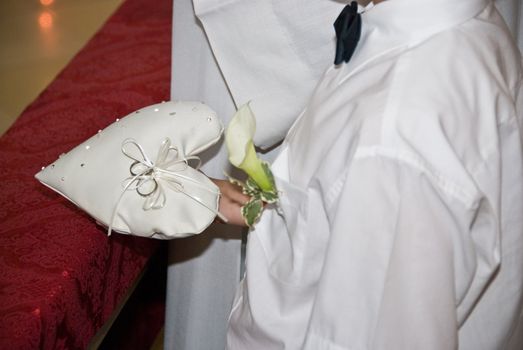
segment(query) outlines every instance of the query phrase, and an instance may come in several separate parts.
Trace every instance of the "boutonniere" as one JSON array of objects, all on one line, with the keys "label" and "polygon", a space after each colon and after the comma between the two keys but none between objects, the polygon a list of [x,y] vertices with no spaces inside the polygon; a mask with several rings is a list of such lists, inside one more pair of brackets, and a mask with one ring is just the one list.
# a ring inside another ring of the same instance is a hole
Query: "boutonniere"
[{"label": "boutonniere", "polygon": [[242,189],[243,193],[251,197],[250,201],[240,208],[246,223],[249,227],[253,225],[261,215],[264,207],[264,203],[275,203],[278,199],[278,193],[269,163],[262,160],[257,156],[253,139],[256,128],[255,116],[247,103],[238,109],[228,126],[225,133],[225,141],[228,151],[230,163],[236,167],[244,171],[248,176],[247,180],[243,182],[228,176],[230,182],[240,186]]}]

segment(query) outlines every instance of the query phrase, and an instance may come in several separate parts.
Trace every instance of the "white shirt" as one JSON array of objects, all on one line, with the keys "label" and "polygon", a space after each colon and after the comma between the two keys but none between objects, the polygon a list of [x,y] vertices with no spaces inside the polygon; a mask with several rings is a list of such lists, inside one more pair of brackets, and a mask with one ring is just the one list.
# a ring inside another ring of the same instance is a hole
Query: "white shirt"
[{"label": "white shirt", "polygon": [[[281,195],[279,208],[268,208],[248,238],[246,275],[240,286],[231,312],[228,336],[228,349],[471,349],[506,349],[511,336],[518,335],[523,286],[523,158],[522,151],[523,101],[521,57],[500,16],[489,0],[395,0],[383,2],[363,14],[363,31],[360,45],[350,63],[327,69],[307,108],[289,132],[273,167]],[[512,348],[521,349],[522,343],[512,342]]]},{"label": "white shirt", "polygon": [[240,106],[248,102],[257,116],[257,132],[254,140],[256,145],[263,148],[269,148],[283,139],[291,124],[303,109],[315,86],[334,54],[335,33],[332,24],[345,4],[337,1],[321,0],[302,0],[268,1],[264,0],[193,0],[195,12],[203,26],[213,51],[236,105]]}]

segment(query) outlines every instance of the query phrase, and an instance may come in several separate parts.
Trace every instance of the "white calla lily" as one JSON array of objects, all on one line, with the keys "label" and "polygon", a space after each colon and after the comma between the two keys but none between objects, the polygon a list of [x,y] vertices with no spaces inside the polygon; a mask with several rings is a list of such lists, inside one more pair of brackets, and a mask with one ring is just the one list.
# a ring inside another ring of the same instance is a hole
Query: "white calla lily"
[{"label": "white calla lily", "polygon": [[253,141],[252,140],[254,136],[256,128],[255,116],[247,103],[239,108],[231,120],[225,133],[225,141],[229,156],[229,160],[234,166],[239,168],[246,172],[248,176],[252,178],[263,191],[274,191],[273,181],[267,175],[263,165],[263,161],[257,157]]},{"label": "white calla lily", "polygon": [[246,155],[246,145],[250,142],[252,142],[256,129],[256,121],[248,103],[239,108],[231,120],[225,132],[225,140],[229,156],[229,160],[234,166],[239,167],[243,161]]}]

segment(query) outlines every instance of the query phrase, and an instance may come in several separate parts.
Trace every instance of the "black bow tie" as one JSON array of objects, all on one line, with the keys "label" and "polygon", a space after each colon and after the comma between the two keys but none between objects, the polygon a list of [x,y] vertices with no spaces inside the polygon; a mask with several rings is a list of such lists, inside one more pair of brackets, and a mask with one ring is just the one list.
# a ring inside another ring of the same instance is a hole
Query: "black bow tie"
[{"label": "black bow tie", "polygon": [[352,56],[354,52],[361,35],[361,15],[357,12],[358,8],[357,2],[353,1],[350,5],[346,5],[334,23],[337,39],[335,59],[334,64],[337,65],[343,62],[348,62]]}]

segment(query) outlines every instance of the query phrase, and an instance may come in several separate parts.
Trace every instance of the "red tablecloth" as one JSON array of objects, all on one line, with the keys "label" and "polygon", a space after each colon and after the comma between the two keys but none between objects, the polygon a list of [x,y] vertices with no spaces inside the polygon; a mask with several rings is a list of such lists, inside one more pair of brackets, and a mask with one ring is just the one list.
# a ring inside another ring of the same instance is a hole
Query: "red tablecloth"
[{"label": "red tablecloth", "polygon": [[84,348],[96,332],[109,317],[158,245],[156,241],[114,234],[108,238],[104,229],[96,225],[94,221],[73,205],[38,183],[33,175],[60,155],[108,125],[115,119],[141,107],[168,99],[170,76],[171,0],[127,0],[94,37],[49,86],[23,113],[16,122],[0,140],[0,316],[0,349],[43,349]]}]

